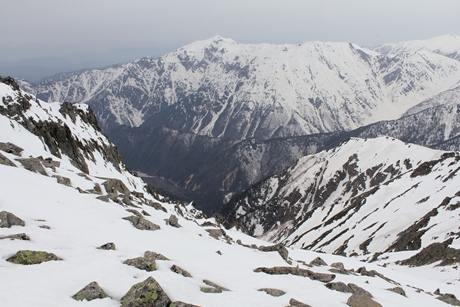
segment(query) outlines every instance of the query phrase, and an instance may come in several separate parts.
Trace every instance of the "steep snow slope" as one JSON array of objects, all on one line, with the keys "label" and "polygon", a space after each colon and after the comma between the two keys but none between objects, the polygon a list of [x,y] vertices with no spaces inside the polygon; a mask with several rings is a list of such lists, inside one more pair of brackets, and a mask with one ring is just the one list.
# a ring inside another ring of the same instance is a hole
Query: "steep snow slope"
[{"label": "steep snow slope", "polygon": [[[0,295],[4,306],[120,306],[120,301],[133,285],[153,276],[175,306],[184,306],[180,301],[198,306],[295,306],[294,298],[311,306],[345,306],[351,294],[328,289],[323,282],[315,279],[334,278],[334,282],[352,283],[372,293],[374,300],[385,306],[412,306],[416,305],[445,306],[432,292],[439,287],[441,293],[451,293],[460,297],[455,269],[448,267],[442,272],[431,266],[422,270],[390,265],[386,268],[369,263],[364,270],[362,262],[332,255],[321,254],[327,265],[310,267],[306,265],[319,255],[313,252],[279,246],[280,253],[263,251],[256,247],[269,244],[232,230],[223,233],[213,219],[205,219],[193,207],[170,203],[160,195],[149,195],[142,180],[126,171],[121,161],[108,161],[106,151],[91,146],[74,148],[83,158],[87,166],[87,173],[82,173],[83,166],[67,155],[63,146],[77,141],[86,144],[110,145],[94,124],[87,122],[89,110],[82,106],[66,106],[67,112],[59,111],[64,105],[45,103],[10,87],[0,82],[1,109],[0,122],[0,174],[0,212],[11,212],[24,221],[24,226],[16,225],[5,228],[3,214],[0,229]],[[61,259],[32,265],[15,264],[5,260],[20,250],[44,251],[53,253]],[[170,260],[156,260],[156,271],[145,271],[124,263],[127,259],[141,257],[146,250],[162,254]],[[110,297],[91,301],[76,301],[70,297],[92,281],[96,281]],[[66,127],[68,140],[63,143],[51,130],[47,141],[58,146],[54,154],[41,132],[45,122],[54,123],[53,128]],[[257,267],[292,267],[290,275],[272,275],[254,271]],[[130,216],[133,221],[142,216],[143,225],[157,224],[160,228],[154,231],[136,229],[125,217]],[[286,292],[283,296],[275,297],[257,290],[262,288],[274,288]],[[206,279],[230,290],[219,293],[202,292],[221,289],[204,284]],[[332,263],[341,261],[346,269],[331,275]],[[174,264],[187,271],[192,277],[185,277],[170,270]],[[388,291],[397,285],[405,291],[407,297]],[[109,241],[115,244],[114,250],[97,249]],[[145,291],[140,301],[153,299],[157,296]],[[24,164],[17,159],[36,158],[36,163]],[[385,278],[368,276],[376,269]],[[394,253],[395,259],[402,259],[410,255]],[[312,279],[294,274],[310,272]],[[181,227],[176,227],[171,215],[175,215]],[[4,237],[24,233],[15,239]],[[122,183],[109,178],[119,179]]]},{"label": "steep snow slope", "polygon": [[284,242],[289,245],[324,252],[345,255],[365,255],[397,250],[418,250],[434,242],[443,242],[450,238],[454,239],[453,245],[458,246],[459,234],[458,230],[459,217],[458,210],[459,194],[457,173],[460,168],[460,158],[459,153],[438,151],[383,137],[365,140],[353,138],[333,149],[299,159],[293,166],[253,187],[228,203],[221,211],[227,220],[227,225],[236,221],[254,235],[276,242]]},{"label": "steep snow slope", "polygon": [[360,126],[380,120],[397,118],[409,108],[441,91],[449,89],[460,80],[460,63],[452,58],[426,50],[384,55],[361,47],[355,44],[311,42],[298,45],[240,44],[232,40],[216,36],[207,40],[195,42],[157,59],[145,58],[118,66],[80,72],[60,81],[48,80],[35,86],[29,85],[29,89],[46,101],[67,101],[89,103],[92,107],[106,132],[121,124],[132,126],[144,125],[149,126],[164,125],[172,129],[215,137],[244,138],[256,137],[261,139],[354,129]]}]

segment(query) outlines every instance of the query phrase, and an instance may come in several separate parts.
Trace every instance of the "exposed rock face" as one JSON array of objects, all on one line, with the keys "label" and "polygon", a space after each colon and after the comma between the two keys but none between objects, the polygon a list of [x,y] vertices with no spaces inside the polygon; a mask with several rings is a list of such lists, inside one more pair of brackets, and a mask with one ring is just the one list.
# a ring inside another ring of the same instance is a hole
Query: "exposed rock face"
[{"label": "exposed rock face", "polygon": [[460,263],[460,250],[449,247],[453,240],[450,239],[442,243],[433,243],[424,248],[416,254],[408,259],[397,262],[402,265],[417,266],[421,266],[430,264],[435,262],[441,260],[440,266],[451,265],[456,263]]},{"label": "exposed rock face", "polygon": [[222,291],[230,291],[230,290],[224,287],[220,286],[215,283],[205,279],[203,282],[204,283],[210,287],[200,287],[200,290],[205,293],[222,293]]},{"label": "exposed rock face", "polygon": [[20,250],[14,255],[6,259],[6,261],[7,261],[17,264],[29,265],[38,264],[49,261],[63,260],[55,255],[55,254],[42,251],[41,251]]},{"label": "exposed rock face", "polygon": [[30,240],[30,238],[24,233],[19,233],[21,234],[17,234],[5,236],[0,236],[0,240],[6,239],[15,240]]},{"label": "exposed rock face", "polygon": [[130,221],[133,225],[135,227],[141,230],[148,230],[152,231],[160,229],[160,226],[157,225],[144,218],[141,218],[137,216],[130,216],[128,217],[124,217],[123,219]]},{"label": "exposed rock face", "polygon": [[56,178],[58,183],[63,185],[71,187],[72,185],[71,180],[69,178],[57,175],[53,175],[54,178]]},{"label": "exposed rock face", "polygon": [[347,305],[353,307],[382,307],[382,305],[377,302],[373,301],[369,296],[363,295],[353,294],[347,301]]},{"label": "exposed rock face", "polygon": [[5,143],[4,142],[0,142],[0,150],[17,156],[20,157],[22,152],[23,152],[23,148],[20,147],[14,144],[9,142]]},{"label": "exposed rock face", "polygon": [[185,270],[176,265],[174,265],[169,269],[173,272],[177,274],[179,274],[185,277],[192,277],[192,275]]},{"label": "exposed rock face", "polygon": [[320,257],[318,257],[314,259],[310,262],[310,265],[315,266],[327,266],[327,263]]},{"label": "exposed rock face", "polygon": [[145,257],[145,254],[144,257],[139,257],[131,259],[127,259],[122,263],[133,266],[141,270],[144,270],[149,272],[151,271],[155,271],[156,269],[156,263],[154,258],[150,257]]},{"label": "exposed rock face", "polygon": [[293,298],[291,298],[289,302],[290,306],[288,307],[311,307],[311,306],[296,300]]},{"label": "exposed rock face", "polygon": [[129,195],[130,193],[130,191],[126,186],[121,180],[112,178],[109,178],[104,182],[102,184],[107,192],[108,193],[113,193],[116,191],[125,195]]},{"label": "exposed rock face", "polygon": [[130,290],[122,297],[121,302],[121,307],[161,307],[170,306],[171,301],[167,295],[157,281],[153,277],[149,277],[144,281],[136,284],[132,286]]},{"label": "exposed rock face", "polygon": [[282,290],[270,288],[260,288],[262,289],[258,289],[258,291],[262,291],[265,292],[270,295],[276,297],[278,297],[286,294],[286,292]]},{"label": "exposed rock face", "polygon": [[335,279],[335,274],[318,273],[308,270],[298,268],[294,267],[272,267],[274,268],[259,267],[254,270],[254,272],[263,272],[272,275],[285,275],[290,274],[309,278],[313,280],[316,280],[327,283]]},{"label": "exposed rock face", "polygon": [[116,250],[116,246],[115,243],[111,242],[107,243],[102,245],[103,246],[98,247],[98,249],[105,250]]},{"label": "exposed rock face", "polygon": [[105,292],[99,285],[97,282],[92,282],[86,286],[82,289],[72,296],[72,298],[78,301],[86,300],[89,301],[96,299],[101,299],[109,297]]},{"label": "exposed rock face", "polygon": [[388,290],[396,293],[405,297],[406,297],[406,294],[403,288],[399,287],[396,287],[387,289]]},{"label": "exposed rock face", "polygon": [[446,294],[438,294],[440,295],[436,298],[448,304],[455,306],[460,306],[460,300],[457,299],[455,295],[448,293],[444,293]]},{"label": "exposed rock face", "polygon": [[168,223],[169,225],[177,228],[181,227],[182,226],[178,223],[178,219],[176,215],[172,214],[171,215],[169,219],[168,218]]},{"label": "exposed rock face", "polygon": [[283,243],[279,243],[271,246],[260,246],[258,249],[261,251],[277,251],[280,255],[285,261],[289,261],[289,253]]},{"label": "exposed rock face", "polygon": [[45,176],[49,176],[48,175],[46,171],[39,158],[22,158],[20,159],[15,159],[18,161],[24,166],[24,168],[32,172],[36,172],[41,174]]},{"label": "exposed rock face", "polygon": [[8,166],[16,167],[16,166],[12,161],[7,158],[2,154],[0,152],[0,164]]},{"label": "exposed rock face", "polygon": [[5,211],[1,211],[3,212],[0,212],[0,228],[9,228],[12,226],[25,226],[25,222],[24,221],[13,214],[9,212]]}]

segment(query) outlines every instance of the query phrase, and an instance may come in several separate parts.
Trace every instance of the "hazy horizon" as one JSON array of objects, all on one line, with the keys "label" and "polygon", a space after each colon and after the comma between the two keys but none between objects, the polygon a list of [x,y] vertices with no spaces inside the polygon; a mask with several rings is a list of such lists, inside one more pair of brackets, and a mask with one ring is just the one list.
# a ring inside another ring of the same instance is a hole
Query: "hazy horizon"
[{"label": "hazy horizon", "polygon": [[224,0],[133,0],[128,2],[120,0],[83,0],[70,2],[57,0],[21,0],[2,3],[4,29],[0,43],[0,76],[11,68],[36,68],[35,78],[59,72],[94,67],[101,67],[132,60],[146,56],[159,56],[194,41],[206,39],[215,35],[231,38],[242,43],[300,44],[309,41],[353,42],[362,46],[371,46],[409,40],[426,39],[445,34],[456,34],[460,28],[460,20],[457,16],[460,11],[460,0],[408,0],[402,1],[328,0],[319,2],[300,0],[248,0],[243,2]]}]

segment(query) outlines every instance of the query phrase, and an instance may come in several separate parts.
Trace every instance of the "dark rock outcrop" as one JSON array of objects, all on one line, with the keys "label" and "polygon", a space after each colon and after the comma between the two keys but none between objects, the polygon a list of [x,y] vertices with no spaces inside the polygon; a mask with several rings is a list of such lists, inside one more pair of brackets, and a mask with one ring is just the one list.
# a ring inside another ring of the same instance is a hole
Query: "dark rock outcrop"
[{"label": "dark rock outcrop", "polygon": [[440,266],[451,265],[456,263],[460,263],[460,250],[449,247],[449,245],[453,242],[453,238],[441,243],[433,243],[424,248],[416,254],[408,259],[396,262],[401,265],[420,266],[427,265],[433,263],[437,261],[441,261]]},{"label": "dark rock outcrop", "polygon": [[5,143],[4,142],[0,142],[0,150],[17,156],[20,157],[24,149],[14,144],[9,142]]}]

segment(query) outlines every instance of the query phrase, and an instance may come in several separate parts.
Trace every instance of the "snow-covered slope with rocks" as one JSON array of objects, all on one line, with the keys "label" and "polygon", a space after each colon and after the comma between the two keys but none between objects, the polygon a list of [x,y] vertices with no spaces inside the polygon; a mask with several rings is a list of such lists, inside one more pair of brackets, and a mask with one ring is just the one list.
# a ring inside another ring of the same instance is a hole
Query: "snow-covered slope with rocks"
[{"label": "snow-covered slope with rocks", "polygon": [[[446,306],[445,301],[460,295],[456,270],[448,265],[442,271],[430,265],[419,269],[395,265],[394,260],[408,258],[409,253],[393,253],[386,268],[374,263],[367,263],[333,255],[321,254],[322,262],[317,253],[278,245],[274,246],[234,230],[224,231],[214,219],[207,219],[190,205],[174,204],[156,193],[150,194],[143,181],[126,170],[121,160],[115,158],[113,147],[91,119],[91,111],[82,105],[48,104],[20,91],[11,79],[2,79],[0,83],[0,243],[0,291],[2,306],[146,306],[265,306],[344,306],[364,302],[389,306],[412,306],[417,305]],[[87,285],[92,290],[87,298],[79,291]],[[34,252],[47,252],[46,256]],[[71,150],[64,147],[73,144]],[[60,132],[63,127],[65,138]]]},{"label": "snow-covered slope with rocks", "polygon": [[48,80],[36,85],[29,85],[28,89],[46,101],[67,101],[88,103],[94,110],[104,130],[108,132],[114,127],[121,124],[132,126],[147,125],[164,125],[172,129],[215,137],[244,138],[256,137],[261,139],[353,129],[380,120],[397,118],[411,107],[428,98],[455,85],[460,79],[460,62],[443,54],[433,52],[429,49],[393,54],[384,54],[349,43],[308,42],[298,45],[241,44],[229,39],[217,36],[206,40],[192,43],[157,59],[147,58],[116,66],[77,73],[64,80]]},{"label": "snow-covered slope with rocks", "polygon": [[238,224],[252,234],[274,242],[283,242],[290,246],[340,255],[361,255],[371,259],[373,255],[390,251],[418,250],[435,242],[440,243],[453,238],[452,246],[459,247],[460,240],[459,223],[459,181],[460,157],[458,153],[433,150],[386,137],[373,139],[362,139],[352,138],[333,149],[303,157],[291,167],[253,187],[228,203],[220,212],[226,217],[226,225]]}]

